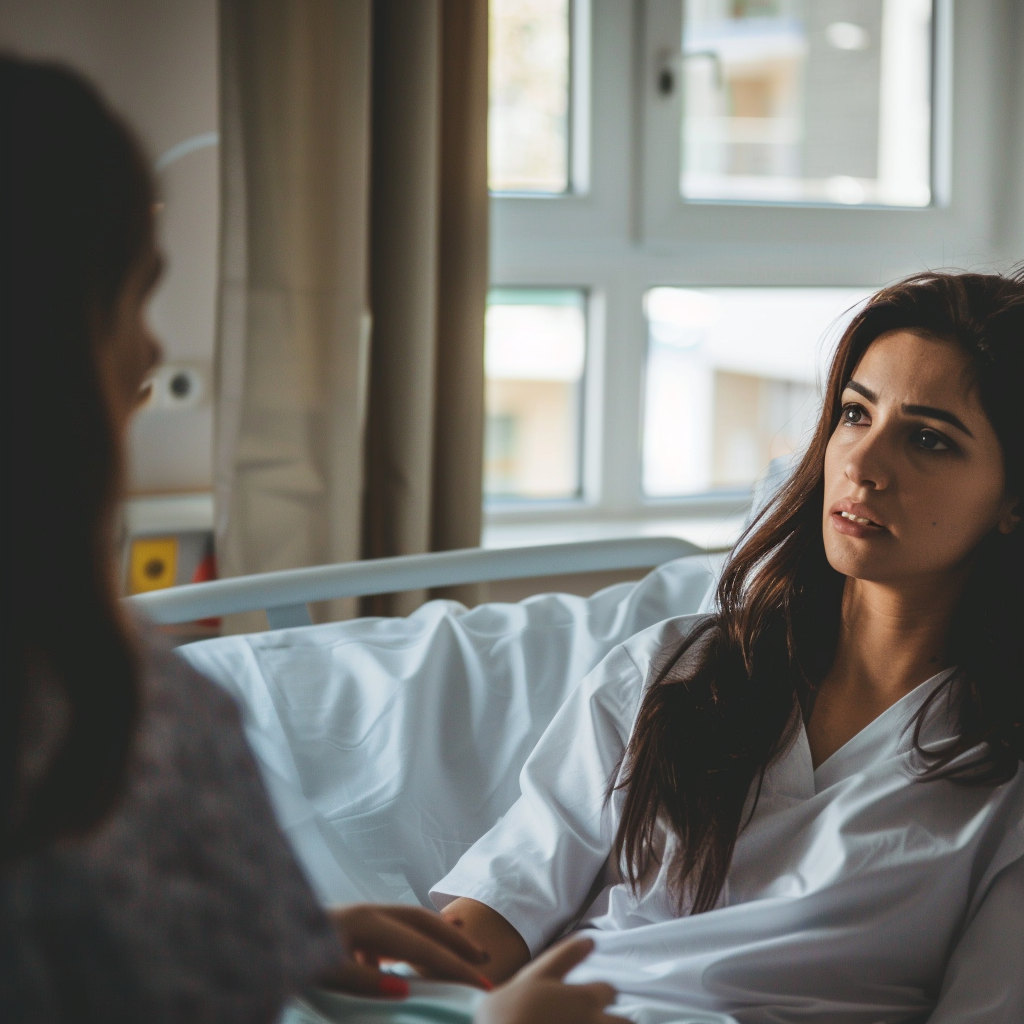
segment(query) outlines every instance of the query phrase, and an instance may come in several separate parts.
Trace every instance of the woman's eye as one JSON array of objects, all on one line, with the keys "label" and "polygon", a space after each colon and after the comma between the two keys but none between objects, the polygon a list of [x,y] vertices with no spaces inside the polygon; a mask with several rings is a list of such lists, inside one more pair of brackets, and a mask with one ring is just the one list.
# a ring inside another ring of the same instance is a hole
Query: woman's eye
[{"label": "woman's eye", "polygon": [[866,419],[866,412],[863,407],[857,404],[850,404],[843,407],[841,419],[844,424],[853,425],[861,425]]},{"label": "woman's eye", "polygon": [[920,448],[931,451],[940,451],[949,449],[950,445],[942,435],[933,430],[927,429],[922,429],[915,432],[913,436],[914,443]]}]

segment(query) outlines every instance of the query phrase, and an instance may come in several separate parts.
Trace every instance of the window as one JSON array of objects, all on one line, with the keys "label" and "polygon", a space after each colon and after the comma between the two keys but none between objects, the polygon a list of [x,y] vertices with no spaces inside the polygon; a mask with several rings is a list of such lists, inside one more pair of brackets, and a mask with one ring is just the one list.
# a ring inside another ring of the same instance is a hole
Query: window
[{"label": "window", "polygon": [[583,385],[586,351],[585,295],[578,289],[498,289],[490,293],[486,320],[485,365],[486,374],[485,495],[490,500],[521,501],[578,498],[581,492],[581,436]]},{"label": "window", "polygon": [[[558,53],[558,116],[522,115],[519,124],[551,125],[561,162],[536,186],[502,170],[498,123],[492,120],[491,308],[488,317],[487,531],[524,541],[532,530],[551,539],[602,535],[600,530],[673,529],[700,542],[728,540],[714,523],[740,523],[751,482],[772,457],[799,447],[817,410],[819,378],[847,309],[886,282],[926,268],[1024,258],[1024,227],[1012,140],[1018,137],[1008,74],[1024,23],[1012,28],[1001,0],[598,0],[494,0],[493,18],[537,16],[530,52]],[[526,408],[512,403],[528,385],[558,395],[542,455],[559,468],[540,478],[541,454],[528,455]],[[491,100],[497,118],[500,39],[494,34]],[[513,366],[532,346],[543,349],[530,373]]]},{"label": "window", "polygon": [[932,0],[690,0],[684,4],[681,193],[687,199],[808,202],[926,207],[930,201]]},{"label": "window", "polygon": [[489,6],[490,28],[489,88],[489,182],[492,193],[525,196],[561,196],[586,193],[589,184],[590,0],[492,0]]},{"label": "window", "polygon": [[570,189],[570,0],[493,0],[490,5],[489,164],[490,187],[493,192],[558,194]]},{"label": "window", "polygon": [[643,493],[652,498],[748,488],[773,458],[796,451],[813,428],[820,405],[819,387],[835,342],[865,292],[840,289],[736,288],[694,289],[658,287],[644,297],[648,327],[643,438]]}]

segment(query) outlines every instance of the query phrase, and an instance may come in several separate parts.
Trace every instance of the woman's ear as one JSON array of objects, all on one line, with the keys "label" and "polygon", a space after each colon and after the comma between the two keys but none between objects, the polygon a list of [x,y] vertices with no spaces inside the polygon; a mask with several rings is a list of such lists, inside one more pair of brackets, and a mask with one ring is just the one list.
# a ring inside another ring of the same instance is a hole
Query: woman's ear
[{"label": "woman's ear", "polygon": [[1020,499],[1015,497],[1008,497],[1004,502],[1001,516],[998,523],[997,528],[999,532],[1005,535],[1009,535],[1017,528],[1021,521],[1021,516],[1019,508],[1020,504]]}]

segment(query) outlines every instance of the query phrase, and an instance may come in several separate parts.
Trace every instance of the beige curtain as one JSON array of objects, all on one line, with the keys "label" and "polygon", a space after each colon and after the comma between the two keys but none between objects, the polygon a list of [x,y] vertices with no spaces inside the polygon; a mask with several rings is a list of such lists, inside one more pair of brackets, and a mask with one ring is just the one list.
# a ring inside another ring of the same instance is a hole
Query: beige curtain
[{"label": "beige curtain", "polygon": [[[487,93],[487,0],[221,0],[223,206],[220,321],[218,335],[217,545],[222,575],[475,545],[479,542],[483,419],[483,322],[487,275],[486,111]],[[373,611],[408,612],[422,594],[374,601]],[[318,619],[353,613],[352,604],[317,609]],[[241,616],[229,629],[259,628],[259,620]]]}]

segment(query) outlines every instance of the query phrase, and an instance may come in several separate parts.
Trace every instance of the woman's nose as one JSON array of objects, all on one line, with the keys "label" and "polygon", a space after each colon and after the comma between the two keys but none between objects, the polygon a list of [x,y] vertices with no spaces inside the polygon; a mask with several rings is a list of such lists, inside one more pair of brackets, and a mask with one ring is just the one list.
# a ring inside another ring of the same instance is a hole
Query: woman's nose
[{"label": "woman's nose", "polygon": [[891,473],[889,467],[889,461],[886,455],[886,440],[881,432],[870,431],[863,439],[859,441],[849,453],[846,469],[847,478],[857,486],[872,490],[884,490],[889,486]]}]

